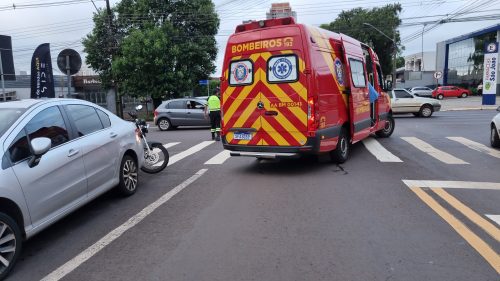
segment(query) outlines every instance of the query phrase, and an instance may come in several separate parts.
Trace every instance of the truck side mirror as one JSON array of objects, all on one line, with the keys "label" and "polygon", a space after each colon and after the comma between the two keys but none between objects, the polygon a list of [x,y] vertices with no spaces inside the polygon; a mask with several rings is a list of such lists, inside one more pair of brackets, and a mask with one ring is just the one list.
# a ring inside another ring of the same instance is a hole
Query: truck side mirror
[{"label": "truck side mirror", "polygon": [[392,81],[388,80],[385,80],[384,82],[384,86],[383,90],[387,92],[392,90]]}]

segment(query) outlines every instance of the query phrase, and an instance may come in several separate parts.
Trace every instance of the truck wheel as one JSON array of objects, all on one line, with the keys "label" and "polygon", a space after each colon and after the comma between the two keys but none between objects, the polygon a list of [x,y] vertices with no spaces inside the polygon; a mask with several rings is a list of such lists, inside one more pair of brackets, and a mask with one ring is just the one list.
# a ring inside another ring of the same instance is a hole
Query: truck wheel
[{"label": "truck wheel", "polygon": [[387,120],[386,121],[385,127],[381,130],[377,131],[376,134],[379,137],[386,138],[392,135],[393,132],[395,127],[395,121],[392,115],[389,115]]},{"label": "truck wheel", "polygon": [[350,141],[349,137],[345,128],[342,128],[340,134],[338,138],[338,142],[335,150],[331,151],[330,153],[331,159],[332,161],[340,164],[346,162],[349,156],[350,152]]},{"label": "truck wheel", "polygon": [[467,98],[468,94],[464,92],[464,93],[461,94],[461,98]]},{"label": "truck wheel", "polygon": [[437,97],[438,100],[443,100],[444,96],[442,94],[438,94]]},{"label": "truck wheel", "polygon": [[491,128],[491,136],[490,138],[491,146],[496,148],[500,148],[500,138],[499,136],[496,128],[495,125],[492,125]]},{"label": "truck wheel", "polygon": [[0,213],[0,280],[3,280],[14,266],[19,255],[21,251],[22,245],[22,238],[20,229],[17,223],[9,216],[3,213]]},{"label": "truck wheel", "polygon": [[419,116],[426,118],[431,117],[433,113],[433,110],[431,106],[427,104],[426,104],[421,107],[419,112]]}]

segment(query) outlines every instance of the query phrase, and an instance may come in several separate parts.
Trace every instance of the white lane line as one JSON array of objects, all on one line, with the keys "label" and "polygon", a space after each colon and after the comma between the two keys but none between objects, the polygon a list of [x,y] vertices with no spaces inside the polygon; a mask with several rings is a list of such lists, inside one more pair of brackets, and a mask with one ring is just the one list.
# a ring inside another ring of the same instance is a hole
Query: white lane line
[{"label": "white lane line", "polygon": [[164,147],[167,149],[179,144],[181,143],[179,142],[174,142],[170,143],[164,144]]},{"label": "white lane line", "polygon": [[455,141],[464,145],[470,148],[471,149],[484,153],[497,158],[500,158],[500,151],[491,148],[487,146],[477,142],[475,142],[466,138],[460,137],[446,137],[449,139]]},{"label": "white lane line", "polygon": [[70,260],[48,275],[44,277],[41,281],[53,281],[60,280],[99,252],[130,229],[139,223],[158,208],[168,201],[174,196],[201,177],[208,169],[202,169],[182,183],[177,186],[165,194],[157,200],[129,219],[124,223],[110,232],[105,236],[88,248]]},{"label": "white lane line", "polygon": [[400,137],[404,140],[418,149],[424,152],[438,160],[447,164],[470,164],[452,155],[440,150],[425,142],[415,137]]},{"label": "white lane line", "polygon": [[381,145],[378,141],[373,138],[369,138],[362,141],[367,150],[373,155],[381,162],[403,162],[402,160],[393,154]]},{"label": "white lane line", "polygon": [[216,141],[204,141],[184,151],[170,157],[168,165],[169,166],[201,150],[211,144],[215,142]]},{"label": "white lane line", "polygon": [[210,165],[219,165],[224,163],[227,159],[231,157],[230,155],[230,151],[228,150],[224,150],[210,159],[203,164]]},{"label": "white lane line", "polygon": [[500,215],[493,215],[485,214],[486,218],[487,217],[498,224],[500,227]]},{"label": "white lane line", "polygon": [[489,190],[500,190],[500,183],[486,182],[477,182],[455,181],[442,181],[420,180],[403,180],[404,183],[409,187],[434,188],[445,188],[466,189]]}]

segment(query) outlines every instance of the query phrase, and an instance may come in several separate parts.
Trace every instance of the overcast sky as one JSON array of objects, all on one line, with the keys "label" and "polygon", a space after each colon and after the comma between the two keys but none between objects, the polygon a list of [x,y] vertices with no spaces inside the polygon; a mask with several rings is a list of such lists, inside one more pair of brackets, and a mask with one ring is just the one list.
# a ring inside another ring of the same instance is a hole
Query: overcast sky
[{"label": "overcast sky", "polygon": [[[51,7],[24,9],[6,10],[2,9],[13,4],[18,5],[65,1],[66,0],[0,0],[0,34],[12,36],[16,73],[30,70],[30,62],[33,51],[41,43],[51,43],[51,53],[54,60],[62,49],[72,48],[78,51],[84,57],[81,39],[90,32],[93,26],[92,18],[95,8],[91,2],[83,0],[78,4]],[[467,17],[496,14],[500,14],[500,1],[476,0],[406,0],[397,2],[402,3],[403,9],[401,16],[404,25],[414,22],[432,21],[441,18],[447,14],[452,14],[461,9],[468,13],[459,17]],[[221,23],[217,39],[219,50],[217,62],[217,71],[213,76],[218,78],[228,36],[233,32],[236,25],[247,19],[263,20],[272,3],[286,1],[252,0],[215,0]],[[359,0],[355,1],[341,0],[336,1],[320,0],[290,0],[291,8],[296,11],[299,22],[311,25],[318,25],[333,21],[342,10],[347,10],[357,7],[369,8],[382,6],[394,2],[386,0]],[[436,43],[469,32],[500,23],[500,16],[496,20],[476,21],[444,24],[424,34],[424,51],[435,51]],[[414,54],[421,51],[421,36],[413,40],[404,42],[405,49],[404,55]],[[423,29],[423,24],[410,26],[401,26],[400,30],[403,39]],[[105,8],[105,0],[93,0],[98,8]],[[57,68],[54,63],[54,74],[61,74]],[[113,6],[119,0],[110,0]],[[440,14],[441,17],[427,17]],[[483,11],[478,13],[469,13],[473,11]]]}]

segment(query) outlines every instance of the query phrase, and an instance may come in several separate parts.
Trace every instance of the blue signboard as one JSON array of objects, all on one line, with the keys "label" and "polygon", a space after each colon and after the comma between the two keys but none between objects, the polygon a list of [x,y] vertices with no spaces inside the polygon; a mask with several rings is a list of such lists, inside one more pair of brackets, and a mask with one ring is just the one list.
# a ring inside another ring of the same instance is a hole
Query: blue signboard
[{"label": "blue signboard", "polygon": [[209,80],[199,80],[199,85],[208,85],[209,84]]}]

